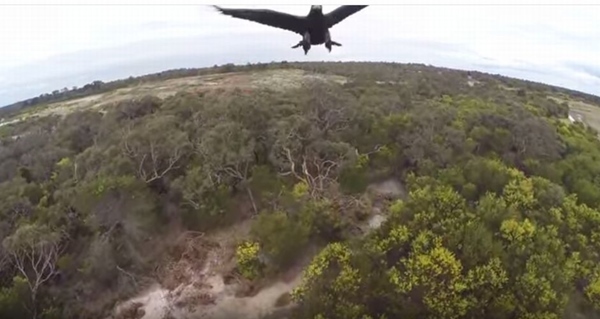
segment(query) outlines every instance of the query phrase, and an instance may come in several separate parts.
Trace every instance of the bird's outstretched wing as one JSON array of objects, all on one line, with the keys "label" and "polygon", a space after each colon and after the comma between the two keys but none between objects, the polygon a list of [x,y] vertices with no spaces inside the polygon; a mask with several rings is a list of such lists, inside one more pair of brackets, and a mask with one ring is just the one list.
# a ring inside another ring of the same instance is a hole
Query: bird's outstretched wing
[{"label": "bird's outstretched wing", "polygon": [[305,21],[304,17],[294,15],[267,9],[226,9],[215,5],[214,7],[223,14],[231,16],[236,18],[243,19],[286,30],[294,32],[299,34],[303,34],[305,30],[304,29]]},{"label": "bird's outstretched wing", "polygon": [[367,5],[343,5],[328,13],[325,16],[327,20],[328,27],[330,28],[336,24],[347,18],[349,16],[367,7]]}]

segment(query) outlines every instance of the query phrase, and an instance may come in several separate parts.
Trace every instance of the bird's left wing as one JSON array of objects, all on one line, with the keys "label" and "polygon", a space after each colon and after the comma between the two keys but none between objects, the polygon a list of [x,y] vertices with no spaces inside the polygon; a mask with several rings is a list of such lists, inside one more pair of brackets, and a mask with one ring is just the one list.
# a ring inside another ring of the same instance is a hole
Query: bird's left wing
[{"label": "bird's left wing", "polygon": [[305,21],[304,17],[297,16],[277,11],[266,9],[230,9],[222,8],[218,6],[213,6],[223,14],[231,16],[236,18],[243,19],[286,30],[300,34],[304,34],[304,29]]},{"label": "bird's left wing", "polygon": [[339,7],[325,15],[327,22],[329,28],[333,27],[336,24],[340,22],[348,17],[353,14],[367,7],[367,5],[344,5]]}]

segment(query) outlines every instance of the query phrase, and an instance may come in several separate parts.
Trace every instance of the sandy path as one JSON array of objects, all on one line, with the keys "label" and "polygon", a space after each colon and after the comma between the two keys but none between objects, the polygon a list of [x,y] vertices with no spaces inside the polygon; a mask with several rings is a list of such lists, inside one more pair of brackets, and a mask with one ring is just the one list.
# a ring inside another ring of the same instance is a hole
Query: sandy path
[{"label": "sandy path", "polygon": [[291,282],[287,283],[280,281],[273,284],[263,289],[255,295],[250,297],[237,298],[231,295],[227,295],[218,300],[216,305],[188,318],[193,319],[227,319],[234,318],[257,319],[266,314],[270,313],[276,308],[275,304],[277,300],[282,294],[291,292],[301,282],[301,274],[298,274]]},{"label": "sandy path", "polygon": [[[156,284],[139,296],[118,307],[118,312],[134,302],[143,304],[141,308],[144,314],[140,319],[164,319],[169,315],[177,319],[227,319],[234,318],[257,319],[264,315],[269,313],[276,309],[275,304],[277,300],[282,294],[291,292],[301,282],[301,274],[297,274],[295,278],[288,283],[280,281],[266,287],[253,296],[249,297],[235,297],[233,285],[227,286],[223,283],[223,278],[217,275],[207,279],[212,286],[211,293],[216,299],[214,304],[204,305],[200,304],[192,305],[192,309],[185,307],[178,307],[177,303],[187,297],[199,292],[193,285],[183,286],[170,292]],[[176,290],[182,293],[176,295]]]}]

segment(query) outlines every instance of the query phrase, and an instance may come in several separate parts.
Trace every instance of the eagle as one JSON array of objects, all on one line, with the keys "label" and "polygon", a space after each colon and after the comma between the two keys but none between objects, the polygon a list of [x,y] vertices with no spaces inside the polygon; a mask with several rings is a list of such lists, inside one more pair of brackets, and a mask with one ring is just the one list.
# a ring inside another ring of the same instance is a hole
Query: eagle
[{"label": "eagle", "polygon": [[215,5],[214,7],[221,13],[232,17],[251,21],[296,33],[302,36],[302,40],[291,48],[302,47],[306,56],[312,45],[319,45],[324,44],[330,53],[333,46],[341,46],[341,44],[332,40],[329,29],[353,14],[367,7],[367,5],[346,5],[340,6],[327,14],[323,14],[321,5],[312,5],[310,10],[307,16],[299,16],[268,9],[227,9]]}]

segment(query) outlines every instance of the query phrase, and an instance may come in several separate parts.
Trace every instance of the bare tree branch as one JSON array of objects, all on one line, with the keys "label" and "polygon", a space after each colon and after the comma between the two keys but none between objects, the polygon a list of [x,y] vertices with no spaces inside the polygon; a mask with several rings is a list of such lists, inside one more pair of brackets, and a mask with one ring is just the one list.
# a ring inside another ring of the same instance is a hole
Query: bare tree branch
[{"label": "bare tree branch", "polygon": [[60,245],[61,238],[60,233],[51,233],[44,227],[40,227],[36,225],[26,225],[18,229],[12,236],[7,238],[4,243],[9,253],[12,257],[13,263],[16,268],[26,280],[30,289],[33,306],[32,317],[37,318],[36,307],[37,295],[39,288],[55,274],[56,268],[56,262],[63,249]]},{"label": "bare tree branch", "polygon": [[136,287],[138,286],[137,279],[136,281],[135,276],[128,272],[124,270],[124,269],[117,265],[116,268],[121,272],[131,279]]},{"label": "bare tree branch", "polygon": [[301,155],[300,171],[297,170],[296,161],[293,157],[290,149],[284,147],[285,157],[290,168],[289,171],[281,172],[280,175],[284,176],[292,174],[297,180],[305,183],[309,188],[309,195],[314,198],[321,196],[330,185],[337,180],[337,170],[342,162],[346,159],[345,155],[339,156],[336,160],[330,159],[325,159],[315,153],[308,155]]},{"label": "bare tree branch", "polygon": [[139,178],[148,183],[161,178],[171,171],[180,167],[179,163],[184,154],[184,148],[188,145],[185,143],[180,143],[174,140],[172,145],[168,145],[166,149],[159,149],[157,142],[159,138],[164,138],[161,136],[154,136],[132,137],[133,135],[130,127],[128,126],[122,136],[122,142],[124,153],[130,160],[137,164],[137,174]]}]

